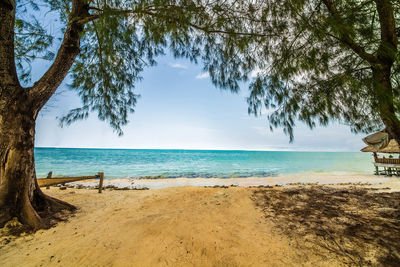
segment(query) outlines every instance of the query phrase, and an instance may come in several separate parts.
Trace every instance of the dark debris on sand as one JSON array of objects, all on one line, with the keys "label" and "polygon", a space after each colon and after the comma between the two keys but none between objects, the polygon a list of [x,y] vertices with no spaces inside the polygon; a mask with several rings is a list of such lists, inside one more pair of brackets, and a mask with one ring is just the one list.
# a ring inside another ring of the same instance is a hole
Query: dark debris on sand
[{"label": "dark debris on sand", "polygon": [[6,245],[18,237],[23,235],[30,234],[33,232],[31,228],[27,226],[20,223],[17,218],[13,218],[13,219],[6,223],[3,228],[0,228],[0,248]]},{"label": "dark debris on sand", "polygon": [[280,190],[272,189],[259,189],[254,192],[252,197],[255,202],[263,211],[267,219],[274,222],[278,231],[287,236],[301,249],[312,249],[323,257],[327,255],[338,257],[345,265],[362,266],[400,266],[400,192],[376,192],[376,190],[355,187],[343,189],[321,186],[312,186],[310,187],[299,187]]}]

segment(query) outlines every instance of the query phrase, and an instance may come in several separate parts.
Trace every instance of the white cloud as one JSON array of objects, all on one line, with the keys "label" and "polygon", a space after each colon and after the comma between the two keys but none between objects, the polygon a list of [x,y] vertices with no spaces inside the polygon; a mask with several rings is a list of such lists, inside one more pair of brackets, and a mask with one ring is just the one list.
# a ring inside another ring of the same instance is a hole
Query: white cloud
[{"label": "white cloud", "polygon": [[203,73],[196,75],[196,79],[205,79],[209,77],[209,73],[207,72],[205,73]]},{"label": "white cloud", "polygon": [[187,69],[189,68],[185,65],[178,63],[169,63],[169,67],[170,66],[173,68],[183,69]]}]

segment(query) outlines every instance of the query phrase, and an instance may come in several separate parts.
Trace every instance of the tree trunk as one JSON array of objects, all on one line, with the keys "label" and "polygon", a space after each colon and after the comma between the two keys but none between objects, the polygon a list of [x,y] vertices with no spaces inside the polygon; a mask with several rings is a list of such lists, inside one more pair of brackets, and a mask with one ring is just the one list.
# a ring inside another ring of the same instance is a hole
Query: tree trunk
[{"label": "tree trunk", "polygon": [[19,90],[19,96],[14,101],[10,102],[6,109],[0,110],[0,226],[3,226],[6,222],[16,216],[22,223],[30,226],[34,229],[47,228],[52,224],[55,213],[63,209],[67,209],[71,210],[76,209],[71,205],[54,199],[43,194],[38,186],[36,181],[34,157],[34,141],[36,112],[32,112],[26,92],[22,87],[18,90],[14,89],[14,92]]},{"label": "tree trunk", "polygon": [[16,0],[0,0],[0,228],[13,217],[17,217],[22,223],[36,229],[49,227],[56,218],[55,214],[61,210],[75,210],[74,206],[64,202],[45,195],[38,186],[36,179],[34,157],[35,120],[39,111],[55,91],[67,74],[79,52],[80,42],[80,37],[84,27],[85,20],[89,15],[87,2],[83,0],[73,0],[69,20],[62,44],[51,67],[32,88],[22,88],[19,83],[15,66],[14,53],[14,28]]},{"label": "tree trunk", "polygon": [[376,52],[376,56],[378,63],[372,66],[374,88],[375,92],[377,109],[389,135],[393,138],[400,144],[400,122],[395,112],[393,100],[393,90],[391,80],[391,69],[396,59],[398,43],[398,39],[396,33],[394,10],[391,0],[377,0],[375,1],[379,19],[380,29],[380,43]]},{"label": "tree trunk", "polygon": [[375,93],[376,97],[376,101],[377,109],[382,120],[390,137],[396,140],[400,145],[400,121],[395,112],[393,100],[393,91],[391,83],[390,74],[390,67],[380,67],[378,68],[373,68],[373,80]]}]

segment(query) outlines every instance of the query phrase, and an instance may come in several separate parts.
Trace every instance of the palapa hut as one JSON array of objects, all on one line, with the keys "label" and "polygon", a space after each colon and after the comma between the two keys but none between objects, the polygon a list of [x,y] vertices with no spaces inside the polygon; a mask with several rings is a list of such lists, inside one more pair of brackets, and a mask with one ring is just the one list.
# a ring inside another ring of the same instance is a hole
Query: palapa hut
[{"label": "palapa hut", "polygon": [[[396,154],[400,154],[400,147],[398,143],[395,139],[389,139],[388,133],[381,131],[368,136],[362,139],[369,146],[367,146],[360,150],[363,152],[372,152],[374,157],[374,164],[376,171],[376,175],[382,174],[391,176],[393,174],[400,175],[400,158],[393,158],[392,154],[387,157],[383,156],[382,158],[379,158],[377,153]],[[379,171],[379,167],[383,167],[383,171]]]}]

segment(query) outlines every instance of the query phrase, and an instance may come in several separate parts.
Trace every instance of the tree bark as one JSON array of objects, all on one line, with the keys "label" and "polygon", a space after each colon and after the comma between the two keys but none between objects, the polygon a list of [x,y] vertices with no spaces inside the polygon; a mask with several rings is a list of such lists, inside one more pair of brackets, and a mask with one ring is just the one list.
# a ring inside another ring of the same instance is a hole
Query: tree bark
[{"label": "tree bark", "polygon": [[9,97],[13,94],[14,90],[19,87],[19,83],[16,70],[14,56],[14,34],[15,12],[15,1],[11,0],[0,0],[0,105],[4,104],[4,98]]},{"label": "tree bark", "polygon": [[42,226],[39,218],[29,210],[33,210],[29,200],[32,196],[32,177],[34,177],[34,157],[33,152],[34,130],[34,122],[33,118],[29,118],[29,115],[24,115],[20,112],[15,111],[19,104],[13,101],[7,105],[8,110],[2,109],[0,113],[1,114],[0,127],[1,130],[0,135],[0,226],[8,220],[15,216],[19,217],[24,222],[30,222],[31,226],[38,229]]},{"label": "tree bark", "polygon": [[22,223],[36,229],[51,227],[55,214],[62,209],[75,210],[74,206],[45,195],[38,186],[36,179],[34,157],[35,120],[39,111],[48,100],[66,76],[79,52],[80,42],[80,37],[84,27],[82,19],[89,15],[88,6],[83,0],[73,0],[69,21],[61,47],[53,64],[40,80],[31,88],[24,88],[20,86],[17,75],[14,58],[14,40],[15,0],[0,0],[0,228],[13,217],[17,217]]},{"label": "tree bark", "polygon": [[35,116],[26,93],[24,89],[20,87],[17,91],[19,97],[4,109],[0,111],[1,116],[0,125],[0,227],[13,217],[17,217],[22,223],[30,226],[34,229],[46,228],[51,225],[52,216],[57,212],[63,209],[74,210],[73,206],[53,199],[44,195],[41,191],[36,182],[34,159]]},{"label": "tree bark", "polygon": [[400,121],[395,112],[393,100],[393,93],[391,81],[390,76],[390,67],[375,69],[373,69],[373,85],[375,92],[377,109],[382,120],[382,121],[386,127],[386,131],[389,133],[390,137],[394,139],[400,144]]},{"label": "tree bark", "polygon": [[372,66],[374,89],[376,97],[377,110],[390,136],[396,140],[400,145],[400,121],[396,114],[393,101],[394,96],[391,79],[391,69],[396,58],[398,46],[398,38],[396,34],[396,29],[393,6],[390,0],[375,0],[379,18],[381,38],[379,46],[377,50],[377,58],[379,63]]}]

